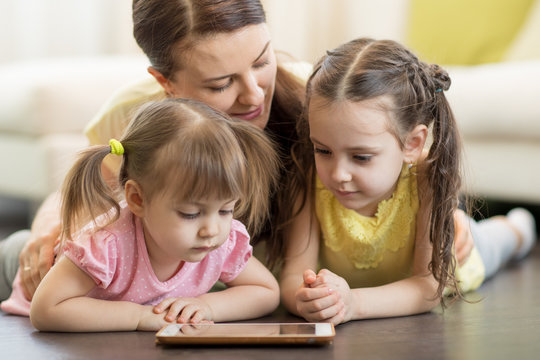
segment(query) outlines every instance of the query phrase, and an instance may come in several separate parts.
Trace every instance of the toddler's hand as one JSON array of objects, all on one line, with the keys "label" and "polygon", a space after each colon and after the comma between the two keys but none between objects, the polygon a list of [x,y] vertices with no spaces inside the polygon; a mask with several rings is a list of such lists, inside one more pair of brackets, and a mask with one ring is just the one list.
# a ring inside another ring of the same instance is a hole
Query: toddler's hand
[{"label": "toddler's hand", "polygon": [[154,312],[157,314],[163,313],[164,311],[168,310],[164,320],[171,322],[175,321],[179,323],[196,323],[212,321],[212,312],[207,303],[196,298],[169,298],[164,300],[159,304],[154,307]]},{"label": "toddler's hand", "polygon": [[139,320],[138,325],[136,330],[141,331],[156,331],[160,329],[168,323],[164,318],[164,316],[160,314],[156,314],[153,309],[155,307],[146,305],[141,305],[141,312],[139,316]]}]

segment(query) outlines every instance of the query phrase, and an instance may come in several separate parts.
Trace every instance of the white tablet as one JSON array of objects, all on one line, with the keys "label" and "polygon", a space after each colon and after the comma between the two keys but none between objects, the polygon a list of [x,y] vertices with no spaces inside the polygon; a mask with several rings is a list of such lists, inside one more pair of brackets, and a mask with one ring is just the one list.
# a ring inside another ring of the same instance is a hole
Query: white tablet
[{"label": "white tablet", "polygon": [[335,332],[333,324],[327,323],[219,323],[215,324],[171,324],[167,325],[157,332],[155,341],[159,344],[182,344],[187,345],[191,344],[195,345],[208,344],[230,345],[253,344],[271,344],[275,345],[284,344],[306,344],[319,345],[330,344],[335,336]]}]

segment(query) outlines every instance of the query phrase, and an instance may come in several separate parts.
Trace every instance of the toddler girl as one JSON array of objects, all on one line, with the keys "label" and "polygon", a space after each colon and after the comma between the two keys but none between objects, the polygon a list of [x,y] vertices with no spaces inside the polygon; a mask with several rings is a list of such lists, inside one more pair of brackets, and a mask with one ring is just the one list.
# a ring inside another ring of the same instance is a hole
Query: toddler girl
[{"label": "toddler girl", "polygon": [[[168,322],[230,321],[262,316],[274,310],[279,303],[279,289],[275,278],[252,254],[248,233],[242,223],[233,219],[233,214],[244,221],[250,231],[257,232],[266,219],[268,206],[268,194],[276,185],[279,161],[271,143],[261,130],[246,122],[235,120],[199,102],[191,100],[170,99],[147,104],[135,116],[120,141],[112,139],[109,146],[99,145],[85,149],[64,182],[62,203],[63,229],[63,254],[40,284],[31,303],[26,300],[16,279],[12,297],[1,305],[4,311],[28,315],[36,329],[50,331],[93,331],[156,330]],[[116,194],[102,178],[101,165],[106,156],[122,156],[119,182],[122,194]],[[228,286],[224,291],[208,292],[219,279]]]}]

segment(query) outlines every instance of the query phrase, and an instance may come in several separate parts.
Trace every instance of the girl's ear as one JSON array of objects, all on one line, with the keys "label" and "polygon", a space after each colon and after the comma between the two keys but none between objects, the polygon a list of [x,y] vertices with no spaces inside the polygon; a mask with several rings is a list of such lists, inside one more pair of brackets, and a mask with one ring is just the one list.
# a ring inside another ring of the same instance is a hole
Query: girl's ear
[{"label": "girl's ear", "polygon": [[124,186],[125,198],[129,208],[132,213],[140,218],[144,218],[144,203],[142,189],[136,181],[132,180],[128,180]]},{"label": "girl's ear", "polygon": [[417,163],[420,159],[428,134],[428,128],[424,125],[417,125],[408,135],[405,142],[404,147],[404,162],[411,164],[412,163]]},{"label": "girl's ear", "polygon": [[147,68],[148,73],[150,73],[163,88],[168,95],[174,96],[174,89],[169,79],[165,78],[163,74],[151,66]]}]

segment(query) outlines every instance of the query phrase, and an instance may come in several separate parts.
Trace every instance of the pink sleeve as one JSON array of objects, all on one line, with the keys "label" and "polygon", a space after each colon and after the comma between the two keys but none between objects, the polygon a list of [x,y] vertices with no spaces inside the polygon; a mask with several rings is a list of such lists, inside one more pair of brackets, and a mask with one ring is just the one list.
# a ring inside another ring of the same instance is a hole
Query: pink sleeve
[{"label": "pink sleeve", "polygon": [[249,242],[250,238],[243,224],[235,220],[234,219],[231,228],[231,232],[228,240],[226,258],[224,262],[220,278],[221,281],[226,283],[233,280],[242,272],[252,254],[252,247]]},{"label": "pink sleeve", "polygon": [[86,232],[71,241],[67,241],[64,247],[64,255],[82,270],[92,277],[98,286],[103,288],[107,288],[111,282],[116,271],[117,257],[117,251],[116,236],[109,232],[104,230],[100,230],[94,233],[90,232]]}]

